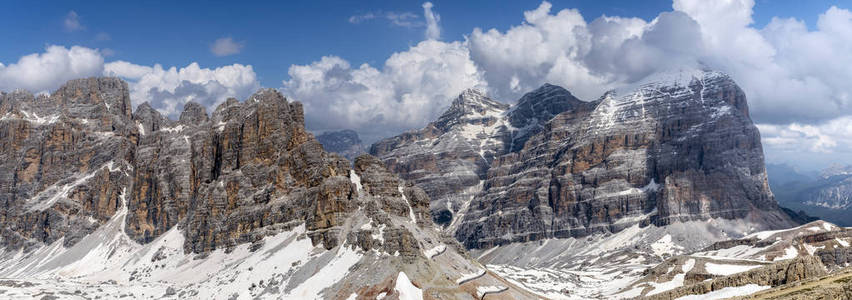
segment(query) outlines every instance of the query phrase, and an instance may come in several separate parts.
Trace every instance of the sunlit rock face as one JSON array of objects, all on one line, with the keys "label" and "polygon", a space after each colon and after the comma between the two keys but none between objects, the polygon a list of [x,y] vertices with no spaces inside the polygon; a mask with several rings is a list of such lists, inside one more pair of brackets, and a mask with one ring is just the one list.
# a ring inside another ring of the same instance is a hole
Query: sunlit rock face
[{"label": "sunlit rock face", "polygon": [[75,294],[96,298],[120,295],[133,298],[180,297],[215,299],[251,298],[336,299],[399,297],[396,287],[405,285],[410,293],[443,298],[475,298],[480,287],[498,287],[511,299],[535,298],[530,293],[485,272],[456,241],[436,230],[429,213],[429,197],[423,190],[398,178],[377,158],[362,154],[352,162],[325,150],[305,128],[301,103],[288,101],[277,90],[263,89],[245,100],[227,99],[209,115],[204,106],[189,101],[177,121],[169,120],[145,103],[131,113],[127,84],[116,78],[92,78],[72,81],[49,96],[18,91],[0,94],[0,200],[4,205],[0,210],[0,276],[19,288],[7,295],[14,298],[32,298],[40,295]]},{"label": "sunlit rock face", "polygon": [[131,110],[127,84],[115,78],[72,80],[50,95],[33,95],[25,90],[0,94],[0,200],[3,204],[0,219],[3,246],[13,249],[27,248],[61,240],[64,245],[71,245],[109,219],[121,205],[120,199],[126,194],[132,175],[132,166],[137,138],[136,129],[131,119]]},{"label": "sunlit rock face", "polygon": [[[748,219],[768,228],[789,226],[793,223],[778,207],[768,187],[759,132],[750,119],[745,95],[732,79],[722,73],[707,71],[679,71],[658,75],[634,86],[608,93],[596,101],[582,102],[563,89],[548,84],[526,95],[514,106],[495,113],[493,124],[501,124],[497,134],[480,134],[461,141],[474,154],[479,144],[501,144],[493,154],[463,158],[438,155],[434,145],[449,144],[451,136],[434,124],[453,122],[437,122],[418,132],[405,134],[376,144],[371,150],[404,178],[412,178],[433,196],[432,213],[437,222],[449,220],[451,232],[468,247],[476,248],[555,237],[578,237],[598,232],[616,232],[633,225],[660,225],[713,218]],[[452,173],[437,164],[456,166],[481,159],[481,163]],[[467,199],[443,200],[441,194],[456,194],[462,190]],[[452,187],[453,176],[468,179],[458,187]]]}]

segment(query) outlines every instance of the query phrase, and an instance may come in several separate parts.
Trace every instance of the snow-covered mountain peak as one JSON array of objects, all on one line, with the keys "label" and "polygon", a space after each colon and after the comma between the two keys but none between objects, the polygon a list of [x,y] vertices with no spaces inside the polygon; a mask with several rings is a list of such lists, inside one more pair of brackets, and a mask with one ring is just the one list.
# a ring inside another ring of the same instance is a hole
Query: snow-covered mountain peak
[{"label": "snow-covered mountain peak", "polygon": [[449,109],[445,114],[454,112],[456,110],[460,110],[467,114],[474,113],[485,114],[489,112],[500,112],[504,111],[509,107],[507,105],[496,101],[487,96],[485,92],[478,89],[471,88],[465,90],[455,99],[453,101]]},{"label": "snow-covered mountain peak", "polygon": [[438,119],[434,124],[437,128],[445,132],[449,131],[458,125],[473,124],[481,124],[485,123],[492,124],[498,119],[502,118],[507,110],[509,109],[509,105],[501,103],[490,98],[481,90],[471,88],[464,91],[457,97],[452,102],[450,106]]}]

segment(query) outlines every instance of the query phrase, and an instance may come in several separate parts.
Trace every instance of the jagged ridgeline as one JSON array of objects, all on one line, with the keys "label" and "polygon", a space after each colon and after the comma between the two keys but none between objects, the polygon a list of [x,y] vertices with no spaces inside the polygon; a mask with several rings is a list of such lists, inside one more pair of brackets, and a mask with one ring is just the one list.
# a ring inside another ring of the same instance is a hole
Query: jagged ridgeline
[{"label": "jagged ridgeline", "polygon": [[759,132],[750,119],[745,94],[730,77],[717,72],[696,70],[660,74],[623,90],[610,92],[595,101],[583,102],[561,87],[546,85],[525,95],[513,107],[501,104],[476,91],[466,91],[456,99],[446,113],[425,128],[378,142],[371,147],[371,153],[382,159],[393,171],[423,187],[432,199],[431,211],[434,221],[444,226],[469,248],[489,248],[493,246],[551,238],[581,237],[597,233],[613,233],[638,224],[663,226],[674,223],[715,218],[748,220],[760,229],[785,228],[794,224],[778,206],[768,186]]},{"label": "jagged ridgeline", "polygon": [[[71,81],[50,95],[35,96],[22,90],[0,95],[0,186],[2,245],[0,277],[30,280],[17,291],[23,296],[79,289],[88,296],[116,296],[119,291],[133,297],[173,295],[196,298],[260,297],[358,299],[380,295],[476,298],[495,288],[508,298],[524,298],[533,296],[485,271],[450,238],[443,238],[433,227],[428,208],[429,198],[420,188],[407,184],[386,170],[379,159],[362,155],[352,164],[336,154],[327,153],[305,128],[301,103],[287,101],[279,92],[265,88],[242,102],[229,98],[209,115],[203,106],[189,102],[177,122],[168,119],[145,103],[132,112],[127,84],[117,78],[91,78]],[[98,290],[85,287],[98,282]]]}]

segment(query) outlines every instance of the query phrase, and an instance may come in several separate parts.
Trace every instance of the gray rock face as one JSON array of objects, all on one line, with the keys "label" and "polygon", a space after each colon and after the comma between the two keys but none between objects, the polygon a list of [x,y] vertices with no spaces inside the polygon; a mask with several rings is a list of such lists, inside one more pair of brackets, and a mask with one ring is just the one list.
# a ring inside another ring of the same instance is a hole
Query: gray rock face
[{"label": "gray rock face", "polygon": [[568,91],[561,87],[549,84],[544,84],[543,86],[521,97],[518,101],[507,114],[508,122],[514,127],[512,142],[509,148],[513,153],[521,150],[528,139],[542,130],[544,124],[555,116],[563,112],[571,110],[582,110],[589,106],[594,104],[587,103],[576,98]]},{"label": "gray rock face", "polygon": [[450,225],[454,219],[458,219],[457,212],[461,211],[479,189],[491,161],[499,155],[505,152],[506,146],[511,140],[510,125],[505,117],[510,106],[492,100],[479,90],[467,90],[453,101],[449,109],[434,122],[419,130],[407,132],[399,136],[379,141],[372,146],[370,152],[384,161],[388,168],[404,179],[415,183],[426,191],[432,200],[431,213],[435,222],[445,226]]},{"label": "gray rock face", "polygon": [[0,184],[0,201],[2,205],[0,220],[3,246],[14,249],[63,240],[63,245],[71,245],[109,219],[121,205],[121,199],[127,195],[136,141],[136,130],[130,119],[130,103],[127,84],[115,78],[91,78],[70,81],[49,96],[43,95],[36,96],[24,91],[0,94]]},{"label": "gray rock face", "polygon": [[[70,82],[49,96],[37,96],[21,91],[0,94],[0,159],[0,200],[4,204],[0,218],[4,246],[8,249],[35,246],[62,240],[65,246],[70,246],[105,223],[121,208],[128,208],[125,231],[129,238],[146,244],[177,225],[186,235],[185,251],[200,253],[256,241],[271,233],[304,223],[313,242],[331,249],[342,241],[338,227],[357,205],[359,193],[350,181],[351,164],[338,155],[327,153],[305,128],[301,103],[288,101],[275,90],[261,90],[244,102],[230,99],[223,103],[209,116],[203,106],[191,102],[186,104],[178,121],[170,121],[145,102],[132,115],[127,84],[116,78],[92,78]],[[382,205],[375,207],[375,213],[386,211],[408,218],[411,214],[431,226],[428,210],[428,197],[419,189],[407,187],[374,158],[363,158],[356,161],[355,173],[363,177],[366,195],[377,199]],[[399,252],[418,250],[416,240],[409,238],[404,242],[395,240]]]},{"label": "gray rock face", "polygon": [[325,151],[339,154],[351,161],[355,161],[355,158],[366,152],[358,135],[355,131],[349,130],[342,130],[340,131],[335,131],[325,132],[317,136],[317,140],[323,147]]},{"label": "gray rock face", "polygon": [[[531,107],[549,107],[540,110],[517,107],[509,111],[541,111],[545,117],[560,108],[566,109],[548,121],[517,150],[500,152],[482,167],[486,170],[481,189],[470,192],[473,196],[454,230],[456,238],[471,248],[489,247],[501,244],[557,237],[578,237],[598,232],[615,232],[636,224],[666,225],[675,222],[713,218],[751,219],[770,228],[789,226],[793,224],[779,209],[767,184],[759,133],[750,120],[744,94],[728,76],[714,72],[698,72],[689,74],[678,73],[646,83],[625,92],[611,92],[595,102],[579,102],[568,93],[551,86],[544,86],[518,103],[547,103],[547,100],[533,101],[529,98],[564,99],[560,105],[539,104]],[[442,177],[443,171],[411,163],[414,151],[404,143],[380,143],[373,147],[373,151],[404,178]],[[508,124],[523,124],[524,114],[509,115],[515,118]],[[411,135],[403,135],[390,140],[418,140]],[[443,140],[431,141],[421,138],[419,144],[440,144]],[[432,196],[431,184],[421,185]],[[527,119],[541,121],[538,116]],[[468,144],[478,144],[473,138]],[[444,160],[443,164],[458,164]]]},{"label": "gray rock face", "polygon": [[[533,295],[490,273],[461,284],[455,281],[483,269],[465,253],[461,245],[436,230],[429,214],[429,195],[391,174],[379,159],[365,154],[356,158],[353,165],[337,154],[329,153],[305,129],[301,103],[287,101],[278,91],[269,89],[259,91],[243,102],[230,98],[208,115],[203,106],[188,102],[178,121],[169,120],[144,103],[131,115],[127,84],[113,77],[71,81],[50,96],[37,96],[24,92],[0,93],[0,248],[0,274],[26,282],[33,278],[51,278],[38,286],[59,294],[109,294],[113,285],[133,292],[128,297],[148,298],[174,294],[208,298],[228,297],[251,298],[263,297],[347,299],[354,298],[398,297],[396,280],[407,280],[428,297],[473,299],[481,286],[500,286],[507,299],[535,299]],[[15,291],[20,297],[38,297],[42,291]],[[101,282],[96,291],[88,282]],[[47,282],[61,282],[60,286],[42,285]]]},{"label": "gray rock face", "polygon": [[649,300],[656,299],[674,299],[690,295],[700,295],[730,287],[737,287],[749,284],[774,287],[812,279],[827,275],[828,273],[818,257],[810,256],[802,256],[794,259],[776,263],[744,272],[716,279],[701,282],[691,285],[678,288],[651,296],[640,298]]}]

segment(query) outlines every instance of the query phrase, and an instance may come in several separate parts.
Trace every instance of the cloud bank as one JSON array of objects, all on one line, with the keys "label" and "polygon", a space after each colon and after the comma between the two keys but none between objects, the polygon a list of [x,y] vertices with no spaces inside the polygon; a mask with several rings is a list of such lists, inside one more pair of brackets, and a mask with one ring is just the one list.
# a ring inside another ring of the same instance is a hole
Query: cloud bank
[{"label": "cloud bank", "polygon": [[163,113],[173,118],[178,117],[186,101],[196,101],[210,108],[214,107],[229,97],[244,99],[261,87],[251,66],[236,64],[214,68],[202,68],[195,62],[181,68],[173,67],[165,68],[158,64],[153,66],[138,65],[124,61],[104,62],[103,51],[79,46],[68,48],[60,46],[48,46],[43,53],[36,53],[21,57],[17,62],[6,65],[0,63],[0,90],[9,91],[16,89],[23,89],[38,93],[50,93],[69,80],[94,76],[117,76],[128,80],[131,91],[131,99],[134,107],[146,101]]},{"label": "cloud bank", "polygon": [[409,50],[392,55],[384,64],[383,68],[378,69],[366,64],[355,67],[341,57],[327,56],[309,65],[293,65],[289,70],[290,79],[283,82],[283,90],[285,94],[304,103],[308,127],[314,130],[328,130],[344,128],[356,128],[367,138],[375,139],[412,128],[413,124],[421,125],[427,123],[445,107],[449,105],[451,100],[466,88],[487,86],[480,76],[476,66],[470,59],[466,46],[462,42],[443,43],[431,39],[412,46]]},{"label": "cloud bank", "polygon": [[[432,60],[441,61],[449,68],[471,70],[451,76],[454,80],[486,86],[491,95],[504,102],[513,102],[523,94],[545,83],[563,85],[581,98],[593,100],[607,90],[631,84],[657,72],[683,67],[710,68],[729,73],[747,93],[753,118],[764,130],[767,152],[777,152],[781,135],[802,126],[811,126],[822,132],[823,141],[814,149],[814,139],[798,139],[800,152],[850,153],[850,136],[838,133],[852,131],[847,120],[852,113],[852,57],[852,16],[849,10],[832,7],[820,15],[814,29],[809,29],[801,20],[776,18],[763,28],[755,27],[752,19],[754,4],[753,0],[712,1],[674,0],[671,11],[661,13],[651,21],[605,15],[587,22],[579,10],[569,9],[553,11],[550,2],[542,2],[537,8],[523,13],[523,22],[506,30],[475,28],[463,41],[447,42],[432,41],[431,48],[452,47],[458,59],[452,60],[423,56],[442,52],[422,52],[419,45],[393,55],[392,59],[417,53],[420,61]],[[440,113],[454,94],[463,87],[445,84],[445,90],[435,92],[433,83],[427,95],[421,89],[395,83],[412,81],[413,74],[392,71],[387,65],[380,69],[365,64],[353,70],[346,61],[334,56],[338,68],[329,68],[329,57],[308,65],[292,67],[284,90],[296,98],[316,107],[327,107],[332,113],[315,109],[308,113],[317,129],[350,128],[376,135],[377,128],[388,130],[383,135],[397,134],[400,128],[419,128]],[[342,86],[339,82],[359,81],[357,72],[382,75],[382,84]],[[294,90],[298,82],[312,82],[338,87]],[[386,110],[371,107],[392,107],[403,117],[410,111],[418,111],[414,118],[389,116]],[[429,20],[433,7],[424,2],[424,19]],[[426,39],[438,39],[440,29],[426,32]],[[401,95],[419,95],[416,104],[404,100]],[[426,77],[445,81],[447,76]],[[337,78],[326,83],[323,78]]]},{"label": "cloud bank", "polygon": [[25,89],[36,93],[45,92],[51,92],[67,81],[73,79],[100,75],[103,71],[104,60],[101,54],[97,49],[75,46],[68,48],[60,46],[48,46],[43,53],[30,54],[22,57],[16,62],[5,66],[0,63],[0,90],[7,91],[17,89]]},{"label": "cloud bank", "polygon": [[152,107],[174,119],[182,112],[184,103],[191,101],[197,102],[207,107],[210,112],[219,104],[231,97],[245,99],[258,89],[260,85],[254,72],[252,66],[234,64],[213,69],[200,67],[198,63],[192,63],[183,68],[171,67],[167,69],[158,64],[151,66],[138,65],[123,61],[117,61],[104,65],[104,75],[123,77],[130,82],[132,105],[137,106],[144,102],[149,102]]},{"label": "cloud bank", "polygon": [[[729,73],[747,93],[753,120],[760,125],[767,156],[775,160],[802,160],[802,156],[841,157],[852,152],[852,61],[852,11],[834,6],[819,15],[815,25],[791,18],[775,18],[760,29],[753,24],[754,0],[707,1],[673,0],[672,11],[662,12],[652,20],[605,15],[588,21],[577,9],[554,10],[550,2],[543,2],[536,8],[519,14],[519,23],[505,30],[475,28],[460,40],[441,41],[440,18],[431,2],[423,3],[423,17],[408,13],[371,13],[349,18],[352,24],[383,17],[398,25],[424,27],[424,40],[390,56],[382,65],[354,64],[332,53],[308,64],[290,66],[280,89],[288,96],[305,103],[308,125],[311,130],[356,129],[368,141],[421,127],[441,113],[458,93],[471,86],[485,89],[498,100],[512,103],[524,93],[546,83],[564,86],[582,99],[593,100],[607,90],[632,84],[652,74],[672,68],[705,67]],[[260,86],[251,66],[237,64],[215,68],[203,68],[196,63],[181,67],[143,66],[124,61],[104,62],[103,51],[82,47],[48,46],[44,52],[21,57],[18,61],[0,65],[0,90],[22,88],[37,92],[53,90],[68,79],[105,74],[129,79],[135,104],[144,101],[174,117],[186,101],[193,100],[212,107],[229,97],[244,98]],[[238,52],[240,45],[229,39],[210,49],[215,54],[226,55]],[[75,12],[65,19],[72,20],[82,29]]]}]

